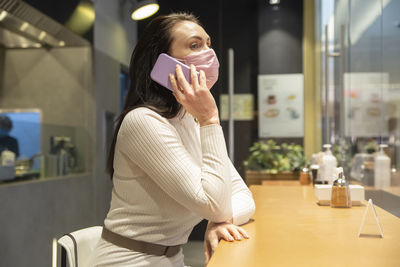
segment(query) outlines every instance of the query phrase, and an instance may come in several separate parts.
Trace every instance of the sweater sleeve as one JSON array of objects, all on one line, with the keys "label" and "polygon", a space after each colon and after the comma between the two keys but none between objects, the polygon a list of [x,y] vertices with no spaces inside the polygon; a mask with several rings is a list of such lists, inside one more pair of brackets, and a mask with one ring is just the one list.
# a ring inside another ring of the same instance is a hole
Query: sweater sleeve
[{"label": "sweater sleeve", "polygon": [[188,209],[209,220],[220,222],[225,221],[232,217],[231,194],[232,189],[229,165],[223,133],[220,125],[209,125],[200,127],[201,150],[203,155],[201,166],[194,161],[184,146],[174,127],[164,118],[158,114],[145,108],[137,108],[125,116],[118,134],[117,144],[121,152],[125,154],[149,176],[154,182],[176,201]]},{"label": "sweater sleeve", "polygon": [[229,159],[230,170],[231,168],[232,186],[232,204],[233,224],[237,225],[241,225],[247,223],[255,213],[255,203],[253,199],[252,194],[245,183],[240,175],[235,168],[231,161]]}]

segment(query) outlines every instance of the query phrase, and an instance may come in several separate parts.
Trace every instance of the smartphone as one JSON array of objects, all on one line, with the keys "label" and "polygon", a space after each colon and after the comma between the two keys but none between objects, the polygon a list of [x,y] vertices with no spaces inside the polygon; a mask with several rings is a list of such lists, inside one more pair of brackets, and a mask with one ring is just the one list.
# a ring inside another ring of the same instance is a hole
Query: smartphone
[{"label": "smartphone", "polygon": [[[152,70],[150,75],[152,80],[172,91],[173,91],[172,85],[169,79],[169,73],[176,75],[176,65],[179,64],[185,77],[189,84],[191,83],[190,72],[190,67],[181,62],[174,58],[164,53],[161,53],[158,58]],[[197,72],[197,76],[199,76],[199,72]]]}]

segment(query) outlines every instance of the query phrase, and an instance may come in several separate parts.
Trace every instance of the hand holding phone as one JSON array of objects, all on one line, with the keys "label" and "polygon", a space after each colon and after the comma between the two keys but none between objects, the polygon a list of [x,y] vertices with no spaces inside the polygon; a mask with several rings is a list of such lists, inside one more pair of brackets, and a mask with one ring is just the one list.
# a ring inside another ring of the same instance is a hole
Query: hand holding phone
[{"label": "hand holding phone", "polygon": [[[174,91],[171,83],[169,79],[169,75],[170,73],[175,75],[176,66],[177,64],[181,66],[184,76],[190,85],[191,81],[190,74],[190,67],[181,62],[174,58],[162,52],[159,56],[152,70],[150,75],[152,80],[172,91]],[[199,74],[197,71],[197,77]]]},{"label": "hand holding phone", "polygon": [[[162,52],[159,56],[150,74],[151,79],[168,89],[174,92],[174,95],[179,103],[191,114],[198,119],[201,126],[212,124],[219,124],[218,110],[215,101],[206,84],[206,78],[203,71],[201,75],[196,70],[196,74],[198,81],[191,82],[191,71],[190,67],[170,56]],[[191,92],[192,97],[188,98],[185,97],[185,92]],[[175,93],[173,87],[178,88],[182,85],[182,93],[179,89]],[[169,78],[170,73],[174,78]],[[195,72],[195,68],[193,65],[193,73]],[[171,85],[171,80],[175,84]],[[181,68],[177,69],[178,64]]]},{"label": "hand holding phone", "polygon": [[170,73],[170,81],[174,89],[173,94],[178,102],[185,108],[185,110],[196,118],[201,126],[212,124],[219,124],[218,108],[212,95],[206,84],[206,77],[204,72],[200,70],[200,75],[196,74],[196,69],[194,65],[191,65],[191,73],[192,83],[189,84],[183,73],[182,68],[177,64],[176,71],[176,76]]}]

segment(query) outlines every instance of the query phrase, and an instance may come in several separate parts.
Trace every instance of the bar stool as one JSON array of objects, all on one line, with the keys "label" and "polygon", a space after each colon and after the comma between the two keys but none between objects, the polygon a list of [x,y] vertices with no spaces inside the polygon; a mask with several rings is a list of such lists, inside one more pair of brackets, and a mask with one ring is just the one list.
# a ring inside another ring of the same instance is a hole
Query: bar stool
[{"label": "bar stool", "polygon": [[86,266],[88,262],[90,256],[101,237],[102,230],[102,226],[94,226],[75,231],[65,235],[58,239],[57,243],[62,247],[61,254],[61,266],[66,267],[66,260],[68,257],[68,263],[70,267]]}]

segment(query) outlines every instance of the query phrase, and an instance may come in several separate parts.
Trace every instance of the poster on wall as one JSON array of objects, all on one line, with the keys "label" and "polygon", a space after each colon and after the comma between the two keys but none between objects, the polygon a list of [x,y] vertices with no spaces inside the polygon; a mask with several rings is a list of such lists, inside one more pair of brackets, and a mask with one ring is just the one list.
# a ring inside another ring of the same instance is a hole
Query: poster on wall
[{"label": "poster on wall", "polygon": [[278,74],[274,75],[258,75],[258,101],[259,117],[259,138],[278,137],[303,137],[304,133],[304,79],[303,74]]},{"label": "poster on wall", "polygon": [[400,99],[400,92],[393,90],[389,92],[387,87],[389,80],[388,73],[383,73],[373,72],[369,73],[344,73],[345,94],[346,98],[345,105],[345,130],[346,136],[359,137],[372,137],[387,136],[389,132],[389,121],[396,109],[396,104],[390,102]]},{"label": "poster on wall", "polygon": [[[233,105],[233,116],[234,120],[243,121],[248,121],[253,119],[254,108],[253,105],[253,94],[234,94]],[[221,120],[229,120],[229,94],[220,94],[220,116]]]}]

